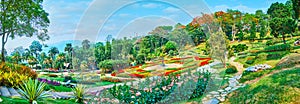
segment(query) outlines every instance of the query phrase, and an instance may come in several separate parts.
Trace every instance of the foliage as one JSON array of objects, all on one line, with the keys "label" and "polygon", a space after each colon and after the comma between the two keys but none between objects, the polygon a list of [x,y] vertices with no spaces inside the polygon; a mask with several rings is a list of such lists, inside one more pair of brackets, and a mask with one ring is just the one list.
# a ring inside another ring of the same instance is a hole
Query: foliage
[{"label": "foliage", "polygon": [[38,82],[38,80],[34,80],[30,79],[28,81],[24,81],[23,84],[18,87],[20,89],[18,90],[20,95],[26,99],[27,99],[29,103],[37,102],[36,101],[36,100],[47,97],[47,92],[44,91],[44,89],[46,85],[46,84],[42,82]]},{"label": "foliage", "polygon": [[229,99],[226,103],[251,103],[255,104],[266,103],[279,103],[277,104],[286,103],[297,102],[299,97],[300,97],[299,91],[300,85],[298,80],[300,79],[299,75],[296,75],[300,73],[300,70],[296,68],[297,69],[282,71],[284,72],[277,73],[267,77],[260,79],[257,83],[249,85],[243,88],[238,89],[237,91],[230,96],[229,95]]},{"label": "foliage", "polygon": [[124,85],[115,86],[107,90],[114,98],[119,99],[119,101],[126,103],[152,103],[167,104],[176,102],[184,100],[196,98],[201,97],[206,89],[208,83],[210,78],[210,73],[208,72],[198,72],[193,74],[189,73],[188,75],[176,76],[178,77],[172,75],[163,77],[153,80],[146,78],[145,81],[137,83],[140,85],[136,87],[132,85],[131,86],[126,84]]},{"label": "foliage", "polygon": [[129,66],[129,62],[122,60],[105,60],[101,62],[98,64],[98,67],[104,69],[105,72],[111,72],[115,70],[119,70],[125,68]]},{"label": "foliage", "polygon": [[38,58],[38,52],[41,52],[42,50],[42,46],[39,41],[33,41],[29,47],[31,52],[34,53],[36,58]]},{"label": "foliage", "polygon": [[242,52],[248,49],[248,46],[245,44],[237,44],[239,45],[234,45],[231,47],[234,51],[236,53]]},{"label": "foliage", "polygon": [[288,6],[282,3],[280,3],[276,2],[271,5],[267,12],[270,16],[271,17],[270,24],[270,28],[272,29],[271,33],[275,36],[273,37],[278,37],[280,34],[282,37],[282,41],[283,39],[284,44],[286,44],[285,35],[285,34],[289,34],[294,32],[297,25],[295,21],[292,19],[292,15],[291,11],[290,11]]},{"label": "foliage", "polygon": [[264,49],[265,52],[269,52],[280,51],[288,51],[292,48],[291,45],[287,44],[278,44],[280,45],[269,46]]},{"label": "foliage", "polygon": [[34,35],[36,35],[38,39],[43,40],[41,41],[48,40],[49,36],[47,34],[47,27],[49,26],[50,22],[48,17],[48,13],[44,10],[42,5],[43,1],[44,0],[30,0],[14,2],[13,0],[8,0],[6,1],[2,1],[1,4],[2,11],[0,11],[1,17],[1,27],[0,34],[2,37],[2,53],[1,53],[3,63],[5,60],[4,54],[5,52],[5,45],[7,42],[9,37],[13,39],[18,36],[22,36],[31,37]]},{"label": "foliage", "polygon": [[226,74],[232,74],[238,72],[236,67],[234,66],[228,66],[226,70],[225,71]]},{"label": "foliage", "polygon": [[86,87],[80,84],[79,84],[74,88],[72,88],[72,91],[76,100],[77,103],[83,103],[84,98],[84,94],[87,93],[85,91]]},{"label": "foliage", "polygon": [[34,80],[37,76],[37,74],[29,68],[28,67],[16,64],[5,63],[1,63],[3,64],[0,64],[0,72],[2,76],[0,78],[1,78],[0,83],[0,85],[15,87],[16,87],[24,81],[28,80],[30,78],[34,78]]}]

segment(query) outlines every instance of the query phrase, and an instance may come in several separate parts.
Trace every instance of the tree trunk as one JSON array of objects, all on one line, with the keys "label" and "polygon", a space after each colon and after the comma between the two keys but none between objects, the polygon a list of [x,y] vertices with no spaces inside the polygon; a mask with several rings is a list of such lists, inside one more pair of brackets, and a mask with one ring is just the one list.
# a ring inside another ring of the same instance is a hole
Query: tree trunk
[{"label": "tree trunk", "polygon": [[3,64],[5,61],[5,46],[4,48],[5,44],[5,34],[3,34],[2,37],[2,45],[1,56],[1,60]]}]

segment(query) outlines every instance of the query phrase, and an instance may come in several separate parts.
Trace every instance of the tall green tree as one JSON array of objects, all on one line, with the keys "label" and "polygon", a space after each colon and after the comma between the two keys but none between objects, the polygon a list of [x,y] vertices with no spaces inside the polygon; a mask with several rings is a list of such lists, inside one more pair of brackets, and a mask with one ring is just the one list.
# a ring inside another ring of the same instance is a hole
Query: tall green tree
[{"label": "tall green tree", "polygon": [[35,58],[38,58],[39,51],[40,53],[42,50],[42,46],[39,41],[33,41],[29,47],[30,51],[35,55]]},{"label": "tall green tree", "polygon": [[56,59],[55,58],[55,55],[59,53],[59,51],[57,47],[51,47],[49,51],[48,52],[48,53],[52,60]]},{"label": "tall green tree", "polygon": [[5,62],[5,54],[4,56],[5,48],[5,44],[7,43],[9,36],[12,40],[13,39],[17,36],[22,36],[31,37],[35,34],[40,40],[44,41],[49,39],[49,37],[47,34],[47,26],[48,28],[50,22],[48,18],[48,13],[44,10],[42,5],[43,1],[44,0],[21,0],[17,1],[13,0],[1,0],[0,3],[0,28],[1,26],[0,32],[0,36],[2,36],[2,41],[1,39],[2,47],[2,55],[2,62]]},{"label": "tall green tree", "polygon": [[256,37],[256,23],[254,22],[252,22],[250,30],[250,34],[249,39],[250,41],[254,41],[254,40]]},{"label": "tall green tree", "polygon": [[286,34],[288,34],[293,33],[297,25],[295,21],[292,18],[292,14],[289,10],[288,6],[282,3],[281,3],[275,2],[277,3],[273,3],[268,10],[268,12],[267,12],[270,16],[271,18],[270,23],[271,33],[275,36],[273,37],[278,37],[280,34],[282,37],[282,41],[283,39],[284,44],[286,44],[285,35]]},{"label": "tall green tree", "polygon": [[82,41],[82,45],[83,49],[89,49],[90,47],[90,41],[86,39]]},{"label": "tall green tree", "polygon": [[72,60],[72,58],[73,48],[71,43],[67,43],[64,49],[65,52],[67,52],[66,59],[67,62],[71,62]]}]

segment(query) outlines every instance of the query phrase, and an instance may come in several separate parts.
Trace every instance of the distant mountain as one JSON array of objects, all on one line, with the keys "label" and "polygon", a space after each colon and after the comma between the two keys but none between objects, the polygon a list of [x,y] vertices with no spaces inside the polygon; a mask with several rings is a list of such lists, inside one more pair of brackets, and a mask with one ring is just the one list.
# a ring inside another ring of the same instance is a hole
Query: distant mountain
[{"label": "distant mountain", "polygon": [[58,43],[47,44],[48,47],[43,47],[43,52],[47,52],[46,53],[50,50],[51,47],[57,47],[59,51],[60,52],[64,52],[64,49],[67,43],[71,43],[73,47],[76,46],[80,46],[81,45],[81,41],[79,40],[65,40],[67,41],[56,42]]}]

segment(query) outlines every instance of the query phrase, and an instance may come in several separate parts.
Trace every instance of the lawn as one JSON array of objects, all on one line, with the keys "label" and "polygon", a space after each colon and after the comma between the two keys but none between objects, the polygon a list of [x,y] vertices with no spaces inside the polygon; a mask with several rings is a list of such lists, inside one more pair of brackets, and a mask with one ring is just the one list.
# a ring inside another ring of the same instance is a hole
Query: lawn
[{"label": "lawn", "polygon": [[[75,103],[75,99],[62,100],[60,99],[52,99],[46,98],[48,99],[38,100],[37,103],[40,104],[78,104],[76,103]],[[0,96],[0,97],[3,101],[2,100],[1,104],[29,104],[27,101],[27,100],[19,98],[11,98]]]},{"label": "lawn", "polygon": [[234,103],[232,104],[241,103],[247,103],[255,104],[270,103],[275,104],[290,103],[292,102],[296,104],[296,103],[300,103],[299,98],[300,100],[300,81],[299,83],[300,77],[300,68],[295,68],[295,69],[283,71],[284,72],[277,73],[267,77],[262,78],[261,80],[254,84],[249,85],[236,91],[236,92],[232,93],[225,103]]}]

